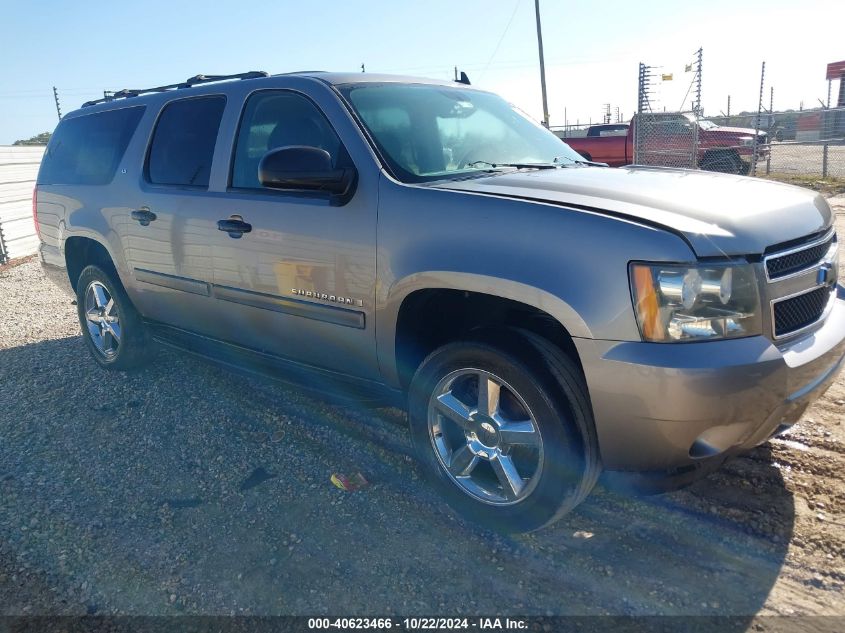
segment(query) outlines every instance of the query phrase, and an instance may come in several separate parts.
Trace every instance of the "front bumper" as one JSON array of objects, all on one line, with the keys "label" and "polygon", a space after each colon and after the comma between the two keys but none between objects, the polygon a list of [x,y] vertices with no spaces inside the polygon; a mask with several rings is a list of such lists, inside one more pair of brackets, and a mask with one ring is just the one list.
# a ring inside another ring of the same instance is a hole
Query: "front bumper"
[{"label": "front bumper", "polygon": [[778,347],[765,337],[682,344],[668,344],[575,339],[590,392],[603,465],[608,470],[645,472],[696,469],[704,463],[719,463],[729,456],[758,445],[783,428],[796,422],[809,404],[826,390],[842,367],[845,354],[845,288],[839,287],[832,311],[821,328],[796,341]]}]

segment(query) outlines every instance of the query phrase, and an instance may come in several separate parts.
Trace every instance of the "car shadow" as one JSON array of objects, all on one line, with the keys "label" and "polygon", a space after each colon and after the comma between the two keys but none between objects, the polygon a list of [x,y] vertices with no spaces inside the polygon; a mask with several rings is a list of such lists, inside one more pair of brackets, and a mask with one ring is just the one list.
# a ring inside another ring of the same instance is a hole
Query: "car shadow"
[{"label": "car shadow", "polygon": [[[422,479],[413,461],[402,411],[332,403],[271,381],[245,376],[168,350],[149,368],[131,373],[101,371],[88,357],[79,336],[0,350],[0,569],[25,568],[34,578],[32,587],[0,583],[2,614],[21,614],[27,600],[43,613],[68,613],[67,605],[133,614],[310,614],[675,616],[729,615],[720,630],[744,630],[765,602],[783,566],[794,523],[793,499],[766,445],[683,491],[641,499],[599,488],[579,509],[549,528],[529,535],[501,535],[467,523],[451,512]],[[338,489],[329,480],[334,473],[351,477],[360,473],[367,483],[354,493]],[[28,595],[49,584],[48,596],[33,602]]]}]

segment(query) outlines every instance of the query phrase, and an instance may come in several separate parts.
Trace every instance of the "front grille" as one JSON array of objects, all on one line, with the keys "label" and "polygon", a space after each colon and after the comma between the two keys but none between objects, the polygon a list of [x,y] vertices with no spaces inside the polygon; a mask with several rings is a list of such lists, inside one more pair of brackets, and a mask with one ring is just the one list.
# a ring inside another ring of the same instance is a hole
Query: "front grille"
[{"label": "front grille", "polygon": [[771,257],[766,260],[766,266],[769,279],[773,280],[787,276],[813,266],[824,258],[831,246],[836,236],[832,234],[827,240],[809,247],[805,249],[793,251],[780,256]]},{"label": "front grille", "polygon": [[773,304],[773,309],[775,336],[779,337],[801,329],[817,321],[823,315],[832,291],[831,286],[823,286],[811,291],[791,298],[779,301]]}]

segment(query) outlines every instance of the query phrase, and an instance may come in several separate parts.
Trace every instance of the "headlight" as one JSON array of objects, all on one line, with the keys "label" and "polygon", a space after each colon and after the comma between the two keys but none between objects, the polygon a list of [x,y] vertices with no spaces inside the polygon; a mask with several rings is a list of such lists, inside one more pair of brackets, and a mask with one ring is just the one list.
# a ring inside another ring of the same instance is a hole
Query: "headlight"
[{"label": "headlight", "polygon": [[762,327],[759,297],[754,269],[750,264],[689,265],[632,263],[629,268],[634,306],[643,340],[657,342],[692,341],[742,337],[760,334]]},{"label": "headlight", "polygon": [[740,141],[743,147],[744,146],[753,146],[754,142],[754,137],[740,137]]}]

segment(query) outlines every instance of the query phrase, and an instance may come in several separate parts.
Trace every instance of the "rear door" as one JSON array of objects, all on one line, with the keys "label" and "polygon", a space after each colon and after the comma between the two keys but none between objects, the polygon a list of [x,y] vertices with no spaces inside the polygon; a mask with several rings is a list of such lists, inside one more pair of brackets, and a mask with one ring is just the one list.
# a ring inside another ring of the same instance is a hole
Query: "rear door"
[{"label": "rear door", "polygon": [[135,300],[145,317],[181,328],[204,333],[212,332],[209,310],[213,307],[211,288],[214,273],[210,242],[217,232],[215,220],[207,205],[209,180],[214,152],[226,101],[222,94],[172,100],[164,105],[156,121],[145,156],[140,187],[134,190],[127,228],[127,258],[134,281]]}]

